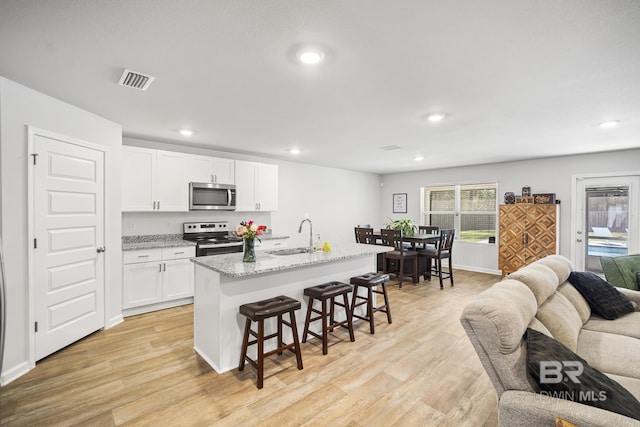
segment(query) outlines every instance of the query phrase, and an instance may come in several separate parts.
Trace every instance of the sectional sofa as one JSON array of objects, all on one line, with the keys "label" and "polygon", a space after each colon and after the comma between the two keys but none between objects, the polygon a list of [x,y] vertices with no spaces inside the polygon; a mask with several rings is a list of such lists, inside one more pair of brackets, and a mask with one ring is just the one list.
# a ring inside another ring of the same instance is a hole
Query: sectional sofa
[{"label": "sectional sofa", "polygon": [[561,398],[555,394],[543,392],[532,376],[527,354],[527,340],[528,328],[551,338],[583,359],[609,381],[613,378],[633,400],[640,398],[640,311],[640,292],[615,288],[630,299],[635,310],[614,320],[607,320],[592,313],[592,309],[583,296],[568,280],[573,268],[569,259],[559,255],[551,255],[509,275],[503,280],[475,297],[463,310],[461,322],[497,392],[499,409],[499,426],[552,426],[564,421],[581,426],[639,426],[640,421],[616,412]]}]

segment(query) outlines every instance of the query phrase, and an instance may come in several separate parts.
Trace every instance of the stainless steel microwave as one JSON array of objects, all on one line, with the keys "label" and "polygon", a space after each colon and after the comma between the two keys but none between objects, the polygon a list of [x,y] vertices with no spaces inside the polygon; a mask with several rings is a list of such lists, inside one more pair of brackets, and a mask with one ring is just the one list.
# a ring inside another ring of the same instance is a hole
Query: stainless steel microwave
[{"label": "stainless steel microwave", "polygon": [[189,186],[189,209],[193,211],[198,210],[224,210],[233,211],[236,207],[236,186],[234,185],[207,183],[191,182]]}]

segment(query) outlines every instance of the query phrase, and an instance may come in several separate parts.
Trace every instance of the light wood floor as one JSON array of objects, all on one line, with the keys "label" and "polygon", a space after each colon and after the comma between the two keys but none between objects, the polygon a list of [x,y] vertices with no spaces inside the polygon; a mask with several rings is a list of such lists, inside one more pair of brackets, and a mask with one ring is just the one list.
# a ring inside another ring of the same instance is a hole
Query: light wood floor
[{"label": "light wood floor", "polygon": [[260,391],[255,386],[255,370],[248,365],[241,374],[236,370],[219,375],[197,356],[193,349],[193,310],[187,306],[126,318],[124,323],[108,330],[97,332],[39,362],[35,369],[0,390],[0,425],[65,425],[104,426],[121,425],[312,426],[497,426],[497,405],[495,392],[460,324],[459,317],[463,307],[473,296],[500,279],[496,276],[456,270],[456,285],[440,291],[437,281],[389,287],[394,324],[388,325],[383,313],[377,313],[376,334],[371,336],[364,321],[357,321],[355,343],[350,343],[346,329],[336,332],[330,341],[329,354],[323,357],[318,339],[302,344],[304,370],[296,370],[294,354],[288,352],[265,363],[265,387]]}]

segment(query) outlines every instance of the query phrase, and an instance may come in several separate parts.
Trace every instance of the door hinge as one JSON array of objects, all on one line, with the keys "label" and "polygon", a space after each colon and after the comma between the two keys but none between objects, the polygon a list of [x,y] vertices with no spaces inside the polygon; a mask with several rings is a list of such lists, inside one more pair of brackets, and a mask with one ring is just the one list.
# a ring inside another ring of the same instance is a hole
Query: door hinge
[{"label": "door hinge", "polygon": [[32,153],[31,155],[33,158],[33,165],[36,165],[37,161],[36,159],[37,159],[38,154],[36,153]]},{"label": "door hinge", "polygon": [[38,332],[38,324],[37,320],[34,324],[35,328],[35,332]]},{"label": "door hinge", "polygon": [[37,249],[37,238],[34,238],[33,245],[34,243],[34,249]]}]

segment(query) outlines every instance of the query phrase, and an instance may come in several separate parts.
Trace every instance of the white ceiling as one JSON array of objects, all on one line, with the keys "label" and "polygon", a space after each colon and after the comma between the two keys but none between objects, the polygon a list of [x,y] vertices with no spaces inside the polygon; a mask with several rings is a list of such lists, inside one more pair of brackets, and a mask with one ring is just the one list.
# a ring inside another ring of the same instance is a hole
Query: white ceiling
[{"label": "white ceiling", "polygon": [[[125,136],[190,145],[378,173],[426,169],[640,147],[640,0],[446,0],[315,0],[1,0],[0,5],[0,75],[122,124]],[[327,60],[318,67],[300,66],[292,58],[296,44],[315,43],[326,47]],[[157,77],[146,93],[117,85],[124,67]],[[434,110],[449,115],[437,125],[422,119]],[[620,127],[606,130],[597,127],[601,121],[620,119]],[[187,139],[176,132],[185,126],[197,132]],[[402,149],[384,152],[380,147],[398,144]],[[295,158],[286,150],[295,146],[303,151]],[[421,163],[413,160],[418,153],[426,157]]]}]

